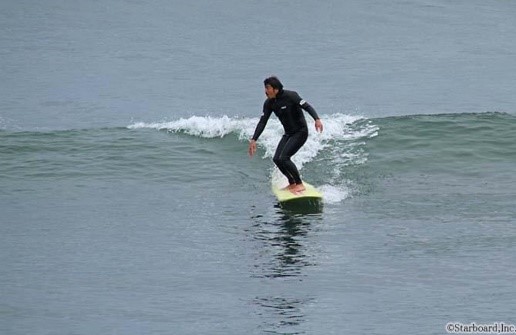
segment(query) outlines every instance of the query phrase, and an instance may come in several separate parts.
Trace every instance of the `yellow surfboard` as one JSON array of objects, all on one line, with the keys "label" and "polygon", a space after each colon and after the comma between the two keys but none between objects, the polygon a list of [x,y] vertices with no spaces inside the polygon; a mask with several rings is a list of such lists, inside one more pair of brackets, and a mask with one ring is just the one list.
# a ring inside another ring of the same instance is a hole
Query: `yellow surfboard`
[{"label": "yellow surfboard", "polygon": [[280,203],[288,202],[295,200],[322,200],[322,194],[312,185],[304,181],[303,180],[304,187],[305,185],[306,190],[301,192],[293,193],[288,190],[283,190],[275,184],[272,184],[272,191],[277,198]]}]

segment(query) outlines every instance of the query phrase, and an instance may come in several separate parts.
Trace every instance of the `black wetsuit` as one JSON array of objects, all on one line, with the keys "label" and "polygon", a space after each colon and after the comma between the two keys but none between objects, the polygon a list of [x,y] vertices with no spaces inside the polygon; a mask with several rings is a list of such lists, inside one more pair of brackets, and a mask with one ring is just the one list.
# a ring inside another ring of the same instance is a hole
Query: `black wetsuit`
[{"label": "black wetsuit", "polygon": [[281,90],[275,98],[270,98],[265,101],[263,108],[263,113],[257,126],[252,139],[256,141],[263,131],[272,112],[276,115],[284,127],[285,133],[279,143],[274,156],[273,160],[283,174],[288,178],[289,184],[298,184],[302,183],[299,172],[297,168],[290,158],[303,146],[307,139],[308,135],[308,128],[302,109],[306,110],[316,121],[319,118],[314,108],[301,98],[296,91]]}]

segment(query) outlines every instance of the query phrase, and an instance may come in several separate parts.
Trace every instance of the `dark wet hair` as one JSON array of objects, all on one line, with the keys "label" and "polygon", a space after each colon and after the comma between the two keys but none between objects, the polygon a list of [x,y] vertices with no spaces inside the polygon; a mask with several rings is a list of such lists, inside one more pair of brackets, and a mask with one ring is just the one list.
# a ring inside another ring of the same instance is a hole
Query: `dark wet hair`
[{"label": "dark wet hair", "polygon": [[278,78],[274,76],[273,76],[266,78],[264,81],[264,86],[269,85],[273,88],[281,91],[283,89],[283,85],[282,84]]}]

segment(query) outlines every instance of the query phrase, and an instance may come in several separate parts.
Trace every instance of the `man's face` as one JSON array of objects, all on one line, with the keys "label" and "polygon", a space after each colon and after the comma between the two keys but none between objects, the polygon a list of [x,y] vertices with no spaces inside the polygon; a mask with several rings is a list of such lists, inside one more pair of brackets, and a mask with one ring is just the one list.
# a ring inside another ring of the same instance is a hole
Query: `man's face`
[{"label": "man's face", "polygon": [[265,93],[268,98],[275,98],[277,94],[279,91],[278,89],[274,89],[271,85],[265,85]]}]

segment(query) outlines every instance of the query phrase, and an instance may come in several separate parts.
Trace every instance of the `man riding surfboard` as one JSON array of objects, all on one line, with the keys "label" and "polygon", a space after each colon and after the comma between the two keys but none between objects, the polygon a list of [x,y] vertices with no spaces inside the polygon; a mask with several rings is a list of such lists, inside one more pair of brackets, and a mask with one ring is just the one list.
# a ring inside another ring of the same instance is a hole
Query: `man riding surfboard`
[{"label": "man riding surfboard", "polygon": [[323,132],[323,124],[313,107],[300,97],[298,93],[294,91],[284,90],[282,84],[278,78],[273,76],[264,80],[266,99],[263,106],[263,113],[257,125],[253,136],[250,141],[248,151],[251,157],[256,153],[256,142],[264,129],[272,112],[277,116],[283,126],[285,132],[278,145],[273,160],[276,165],[283,174],[287,177],[289,184],[288,189],[294,194],[305,190],[303,183],[296,165],[291,161],[291,157],[305,144],[308,136],[308,129],[303,110],[307,111],[315,121],[315,127],[318,132]]}]

